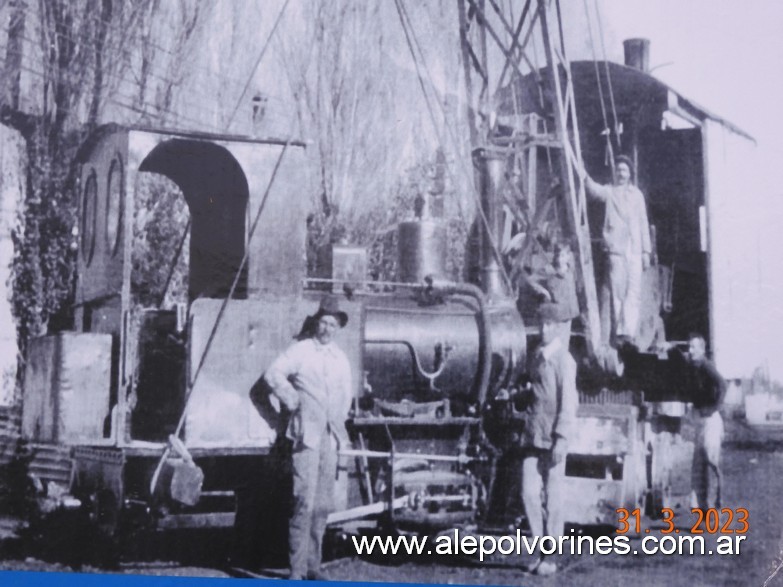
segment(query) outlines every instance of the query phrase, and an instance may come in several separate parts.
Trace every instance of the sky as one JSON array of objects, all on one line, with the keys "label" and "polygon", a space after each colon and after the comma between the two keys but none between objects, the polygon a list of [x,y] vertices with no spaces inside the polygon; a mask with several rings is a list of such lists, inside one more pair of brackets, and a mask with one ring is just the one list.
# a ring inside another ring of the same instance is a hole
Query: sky
[{"label": "sky", "polygon": [[[779,160],[783,152],[783,116],[779,113],[783,83],[780,74],[783,57],[783,2],[776,0],[752,0],[741,2],[732,0],[599,0],[610,58],[622,62],[622,39],[643,36],[651,41],[650,64],[654,75],[708,110],[732,122],[755,137],[761,152],[771,160]],[[777,165],[777,169],[767,169],[774,177],[781,178],[783,166]]]}]

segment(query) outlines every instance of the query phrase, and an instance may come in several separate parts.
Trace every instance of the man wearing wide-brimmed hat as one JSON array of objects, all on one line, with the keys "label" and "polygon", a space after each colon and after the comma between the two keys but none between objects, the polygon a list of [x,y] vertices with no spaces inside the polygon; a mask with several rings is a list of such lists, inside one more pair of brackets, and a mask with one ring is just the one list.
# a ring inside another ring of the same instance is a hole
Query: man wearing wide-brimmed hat
[{"label": "man wearing wide-brimmed hat", "polygon": [[581,172],[587,193],[592,198],[605,204],[605,210],[602,237],[608,270],[608,278],[611,295],[611,310],[614,336],[617,342],[627,339],[632,343],[637,336],[640,316],[643,272],[651,263],[652,249],[646,204],[643,194],[634,184],[634,165],[629,157],[622,155],[615,158],[615,177],[613,185],[601,185],[592,180],[583,168]]},{"label": "man wearing wide-brimmed hat", "polygon": [[322,297],[318,311],[309,319],[315,326],[311,335],[295,343],[275,359],[264,376],[273,393],[291,414],[286,436],[293,442],[294,509],[289,524],[289,553],[292,579],[326,579],[321,570],[321,548],[328,515],[333,504],[339,446],[347,444],[348,440],[345,424],[353,396],[349,361],[344,353],[333,341],[335,334],[348,323],[348,315],[340,309],[337,297],[329,295]]}]

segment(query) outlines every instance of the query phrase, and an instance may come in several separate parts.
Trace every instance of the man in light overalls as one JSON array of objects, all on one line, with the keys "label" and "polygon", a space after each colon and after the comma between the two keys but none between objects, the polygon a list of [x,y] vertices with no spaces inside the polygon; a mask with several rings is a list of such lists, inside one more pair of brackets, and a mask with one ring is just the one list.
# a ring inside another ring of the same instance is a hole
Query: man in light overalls
[{"label": "man in light overalls", "polygon": [[353,397],[349,362],[345,354],[333,341],[334,335],[349,322],[347,314],[340,310],[336,296],[327,295],[322,300],[318,311],[310,320],[315,329],[311,336],[295,343],[275,359],[264,376],[273,393],[291,413],[286,435],[293,443],[294,509],[289,524],[290,579],[326,580],[321,568],[322,543],[328,515],[333,506],[339,446],[347,446],[348,440],[345,424]]},{"label": "man in light overalls", "polygon": [[613,185],[601,185],[593,181],[582,169],[587,195],[605,204],[605,212],[602,236],[604,249],[606,253],[611,301],[614,343],[625,341],[634,342],[638,334],[641,300],[642,272],[650,266],[652,251],[646,205],[643,194],[633,183],[633,165],[628,157],[618,156],[615,161],[615,181]]}]

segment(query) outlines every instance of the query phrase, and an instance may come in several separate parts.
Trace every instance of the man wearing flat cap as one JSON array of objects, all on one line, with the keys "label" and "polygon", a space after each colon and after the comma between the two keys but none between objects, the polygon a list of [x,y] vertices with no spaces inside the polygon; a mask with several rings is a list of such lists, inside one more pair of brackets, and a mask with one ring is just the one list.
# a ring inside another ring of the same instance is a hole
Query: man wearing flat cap
[{"label": "man wearing flat cap", "polygon": [[615,342],[626,340],[632,343],[638,335],[641,301],[643,271],[650,266],[652,251],[646,203],[643,194],[633,183],[633,163],[629,157],[620,154],[615,160],[615,179],[613,185],[601,185],[592,180],[583,168],[581,171],[587,194],[595,200],[605,203],[605,210],[602,237],[608,272],[609,287],[611,294],[611,312]]},{"label": "man wearing flat cap", "polygon": [[338,298],[328,294],[321,300],[319,309],[309,320],[315,326],[311,335],[293,344],[276,359],[263,376],[273,393],[291,414],[286,434],[293,443],[293,481],[294,507],[289,525],[290,578],[324,580],[321,570],[322,543],[328,515],[333,504],[338,458],[338,447],[347,445],[348,439],[345,424],[353,397],[350,366],[346,355],[333,341],[334,335],[349,322],[347,314],[340,310]]},{"label": "man wearing flat cap", "polygon": [[[568,439],[575,423],[578,398],[576,387],[576,364],[565,345],[560,334],[564,324],[572,319],[569,308],[564,304],[544,303],[538,308],[541,327],[541,344],[532,360],[530,368],[531,386],[520,394],[524,412],[524,429],[520,438],[522,457],[522,499],[532,536],[559,536],[563,534],[564,521],[562,517],[561,491],[565,472],[565,460],[568,450]],[[557,571],[557,566],[553,561],[540,558],[532,569],[536,574],[547,575]]]}]

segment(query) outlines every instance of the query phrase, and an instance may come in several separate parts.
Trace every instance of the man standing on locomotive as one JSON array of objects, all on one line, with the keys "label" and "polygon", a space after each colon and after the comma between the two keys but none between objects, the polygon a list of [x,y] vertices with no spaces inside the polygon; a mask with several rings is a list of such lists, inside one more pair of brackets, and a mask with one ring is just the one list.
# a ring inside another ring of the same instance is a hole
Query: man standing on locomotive
[{"label": "man standing on locomotive", "polygon": [[[562,501],[561,493],[565,474],[565,461],[568,450],[568,438],[575,422],[578,399],[576,387],[576,364],[560,336],[565,323],[571,320],[568,308],[560,304],[544,303],[539,310],[541,325],[541,345],[534,356],[531,367],[531,388],[523,393],[521,398],[525,405],[525,426],[520,438],[522,452],[522,498],[531,533],[535,536],[559,536],[563,534]],[[553,574],[558,569],[555,562],[541,558],[532,569],[537,575]],[[545,500],[542,504],[542,492]]]},{"label": "man standing on locomotive", "polygon": [[692,468],[692,487],[695,497],[693,506],[704,509],[720,507],[720,485],[721,477],[719,465],[724,428],[719,409],[723,402],[726,392],[726,383],[712,362],[706,356],[706,342],[701,334],[690,334],[688,344],[688,356],[690,371],[687,383],[691,391],[696,429],[696,443],[694,449]]},{"label": "man standing on locomotive", "polygon": [[348,315],[340,310],[338,299],[328,294],[321,301],[319,309],[311,320],[315,329],[311,336],[295,343],[275,359],[264,376],[273,393],[291,414],[286,434],[293,443],[293,481],[294,507],[289,524],[290,579],[326,580],[321,570],[322,543],[328,515],[333,505],[339,447],[347,445],[348,439],[345,424],[353,397],[350,365],[345,353],[333,342],[334,334],[348,323]]},{"label": "man standing on locomotive", "polygon": [[607,262],[614,338],[615,342],[627,341],[632,342],[637,338],[641,303],[641,283],[643,271],[650,266],[652,252],[646,204],[643,194],[633,183],[633,165],[629,157],[620,155],[615,160],[615,185],[601,185],[592,180],[583,168],[581,170],[587,193],[592,198],[605,204],[605,211],[602,236]]}]

